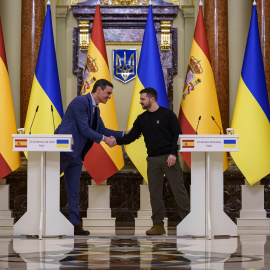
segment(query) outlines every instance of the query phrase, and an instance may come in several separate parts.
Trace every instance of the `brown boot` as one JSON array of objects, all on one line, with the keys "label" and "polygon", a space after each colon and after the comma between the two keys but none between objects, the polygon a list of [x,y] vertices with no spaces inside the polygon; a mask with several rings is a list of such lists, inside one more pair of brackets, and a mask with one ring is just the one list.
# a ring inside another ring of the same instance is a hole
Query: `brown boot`
[{"label": "brown boot", "polygon": [[151,229],[150,229],[146,231],[146,235],[161,235],[166,234],[166,232],[164,228],[164,226],[158,225],[156,224],[152,226]]}]

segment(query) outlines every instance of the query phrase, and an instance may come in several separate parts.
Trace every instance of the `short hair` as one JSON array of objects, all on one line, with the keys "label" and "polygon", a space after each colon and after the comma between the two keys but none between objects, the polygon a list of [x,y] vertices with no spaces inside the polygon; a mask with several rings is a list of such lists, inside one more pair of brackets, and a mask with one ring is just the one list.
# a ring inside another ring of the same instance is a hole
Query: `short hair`
[{"label": "short hair", "polygon": [[150,97],[148,98],[154,97],[155,101],[157,101],[157,92],[154,88],[150,87],[148,87],[144,89],[139,92],[141,94],[146,93],[147,97]]},{"label": "short hair", "polygon": [[101,87],[102,91],[103,90],[107,87],[105,86],[109,86],[113,88],[113,84],[112,83],[105,79],[100,79],[96,81],[93,87],[92,93],[95,93],[98,87]]}]

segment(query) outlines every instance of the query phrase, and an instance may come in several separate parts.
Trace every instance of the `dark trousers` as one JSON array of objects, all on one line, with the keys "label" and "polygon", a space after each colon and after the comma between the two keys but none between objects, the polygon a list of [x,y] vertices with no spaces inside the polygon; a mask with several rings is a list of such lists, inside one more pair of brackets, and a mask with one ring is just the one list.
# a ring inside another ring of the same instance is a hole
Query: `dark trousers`
[{"label": "dark trousers", "polygon": [[74,225],[80,224],[79,207],[79,200],[80,184],[80,180],[82,168],[82,161],[81,157],[78,157],[74,158],[66,153],[61,151],[60,156],[60,173],[64,172],[64,175],[67,193],[68,204],[69,218],[70,222]]},{"label": "dark trousers", "polygon": [[164,174],[168,181],[173,193],[178,209],[179,214],[182,220],[190,211],[190,201],[185,187],[183,182],[181,166],[180,165],[178,157],[175,164],[173,167],[169,167],[167,163],[168,155],[161,155],[163,156],[151,157],[147,157],[147,171],[148,181],[152,211],[152,216],[153,224],[164,225],[165,209],[163,198],[163,188]]}]

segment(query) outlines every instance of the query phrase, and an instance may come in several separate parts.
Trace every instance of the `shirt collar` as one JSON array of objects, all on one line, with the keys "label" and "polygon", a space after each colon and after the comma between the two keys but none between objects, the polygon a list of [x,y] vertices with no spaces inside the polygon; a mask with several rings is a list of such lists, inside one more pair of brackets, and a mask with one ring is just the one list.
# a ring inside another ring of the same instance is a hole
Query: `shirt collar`
[{"label": "shirt collar", "polygon": [[98,104],[96,104],[94,99],[91,93],[90,94],[92,101],[93,108],[99,107]]}]

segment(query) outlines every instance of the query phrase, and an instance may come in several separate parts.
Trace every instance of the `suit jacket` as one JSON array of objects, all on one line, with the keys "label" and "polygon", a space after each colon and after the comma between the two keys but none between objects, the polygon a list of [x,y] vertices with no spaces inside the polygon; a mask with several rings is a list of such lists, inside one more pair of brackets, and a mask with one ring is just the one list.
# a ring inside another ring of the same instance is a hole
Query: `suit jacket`
[{"label": "suit jacket", "polygon": [[73,152],[68,152],[66,153],[74,157],[77,157],[81,155],[82,159],[92,146],[94,142],[99,143],[102,141],[104,135],[108,137],[111,136],[118,138],[122,136],[122,131],[117,131],[111,130],[106,128],[100,116],[99,108],[97,108],[97,125],[94,131],[92,128],[93,118],[93,108],[92,99],[89,92],[87,95],[78,96],[72,100],[67,109],[61,123],[56,130],[54,134],[72,134],[74,143],[73,146]]}]

